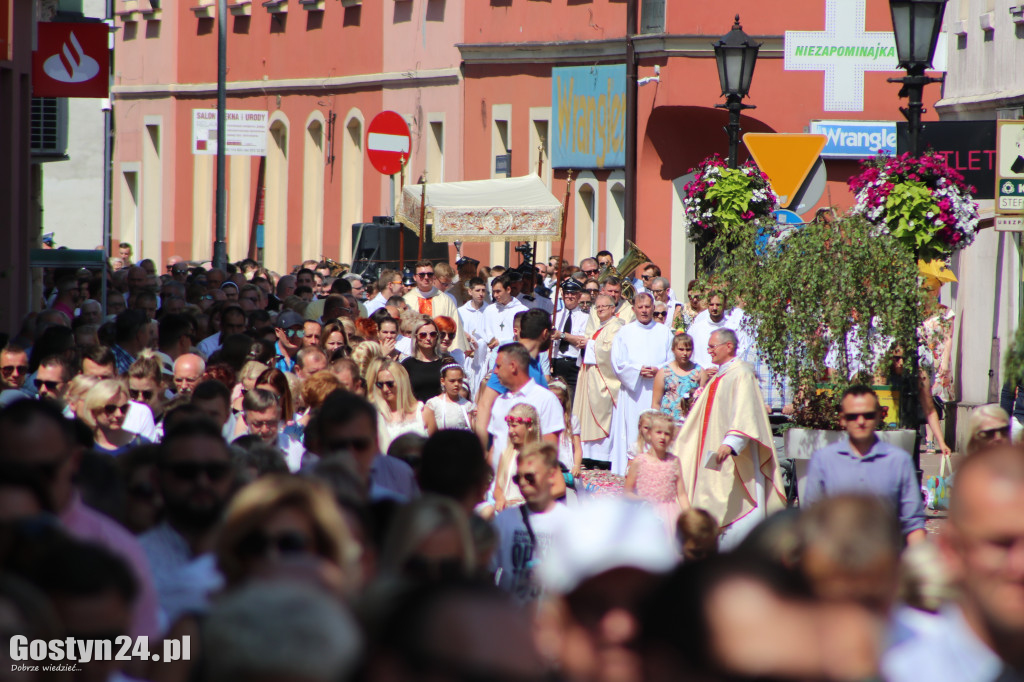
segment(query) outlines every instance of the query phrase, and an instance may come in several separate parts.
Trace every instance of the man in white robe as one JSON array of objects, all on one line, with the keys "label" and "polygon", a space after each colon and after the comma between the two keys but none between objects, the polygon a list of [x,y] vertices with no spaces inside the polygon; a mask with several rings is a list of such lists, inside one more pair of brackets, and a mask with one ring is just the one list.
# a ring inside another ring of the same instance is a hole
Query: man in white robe
[{"label": "man in white robe", "polygon": [[482,337],[489,351],[488,368],[493,367],[499,347],[514,340],[514,318],[517,313],[528,310],[519,300],[514,297],[510,280],[505,274],[494,279],[492,286],[492,296],[494,303],[488,306],[484,312],[484,325]]},{"label": "man in white robe", "polygon": [[692,361],[702,368],[708,368],[714,364],[707,349],[712,334],[717,330],[727,328],[733,330],[739,340],[735,355],[742,360],[748,360],[746,354],[751,342],[744,328],[745,314],[741,308],[728,308],[726,294],[722,292],[714,292],[709,296],[707,309],[698,314],[687,331],[693,339],[693,350]]},{"label": "man in white robe", "polygon": [[653,319],[654,300],[650,294],[645,293],[636,295],[633,305],[636,320],[624,326],[615,337],[612,347],[612,366],[620,382],[619,396],[612,419],[612,473],[625,475],[627,463],[626,450],[632,448],[637,438],[639,415],[652,406],[654,378],[658,370],[666,365],[672,358],[671,347],[673,333],[670,326],[656,323]]}]

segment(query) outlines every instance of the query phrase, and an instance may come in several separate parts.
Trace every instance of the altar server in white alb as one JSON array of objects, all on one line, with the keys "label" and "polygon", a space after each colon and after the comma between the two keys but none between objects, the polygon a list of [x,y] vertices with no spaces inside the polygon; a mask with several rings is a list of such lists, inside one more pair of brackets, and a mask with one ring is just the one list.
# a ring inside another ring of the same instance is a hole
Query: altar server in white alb
[{"label": "altar server in white alb", "polygon": [[658,370],[670,362],[673,333],[670,327],[653,321],[654,298],[646,292],[635,296],[633,307],[636,319],[622,328],[615,337],[612,346],[612,366],[620,382],[619,398],[612,419],[612,473],[625,475],[627,466],[626,451],[637,440],[639,415],[652,405],[654,379]]}]

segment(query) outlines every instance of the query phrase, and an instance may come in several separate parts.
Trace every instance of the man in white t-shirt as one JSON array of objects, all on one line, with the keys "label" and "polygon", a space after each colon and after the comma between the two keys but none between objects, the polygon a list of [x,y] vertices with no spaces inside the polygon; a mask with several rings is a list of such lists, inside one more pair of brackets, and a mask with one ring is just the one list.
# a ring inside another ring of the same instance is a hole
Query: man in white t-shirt
[{"label": "man in white t-shirt", "polygon": [[557,463],[557,447],[548,443],[535,443],[524,449],[517,458],[517,472],[515,478],[525,500],[525,504],[504,510],[496,516],[494,524],[499,536],[499,547],[492,560],[498,586],[511,594],[516,601],[524,605],[541,597],[541,587],[533,578],[534,567],[542,560],[556,533],[569,515],[568,508],[556,502],[552,489],[557,477],[562,475]]},{"label": "man in white t-shirt", "polygon": [[510,343],[499,348],[495,368],[500,384],[508,390],[494,399],[487,431],[493,436],[491,463],[496,469],[498,456],[504,451],[509,430],[504,420],[514,406],[520,403],[530,404],[539,414],[541,439],[556,446],[556,458],[559,434],[564,430],[564,416],[559,402],[552,392],[536,383],[529,375],[531,357],[525,346],[519,343]]}]

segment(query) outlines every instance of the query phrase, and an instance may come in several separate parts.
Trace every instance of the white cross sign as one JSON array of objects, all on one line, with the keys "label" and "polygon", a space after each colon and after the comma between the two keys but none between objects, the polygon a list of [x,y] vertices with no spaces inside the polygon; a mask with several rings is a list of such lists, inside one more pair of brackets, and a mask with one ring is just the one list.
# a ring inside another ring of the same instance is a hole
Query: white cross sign
[{"label": "white cross sign", "polygon": [[[865,32],[865,0],[826,0],[825,31],[786,31],[784,42],[784,69],[788,71],[823,71],[825,77],[823,110],[828,111],[864,111],[864,71],[898,71],[894,35],[891,31]],[[934,71],[946,71],[946,49],[945,34],[940,34],[934,60]]]}]

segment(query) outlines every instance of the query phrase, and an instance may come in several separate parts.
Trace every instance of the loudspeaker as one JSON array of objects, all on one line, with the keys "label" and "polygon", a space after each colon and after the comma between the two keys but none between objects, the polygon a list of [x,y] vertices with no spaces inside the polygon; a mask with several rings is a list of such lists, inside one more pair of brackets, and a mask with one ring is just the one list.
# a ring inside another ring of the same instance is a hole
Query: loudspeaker
[{"label": "loudspeaker", "polygon": [[[417,260],[419,245],[418,235],[399,223],[394,222],[388,217],[374,217],[374,222],[352,224],[353,252],[353,272],[360,273],[369,271],[376,272],[386,268],[397,269],[400,260],[399,255],[402,244],[402,231],[404,231],[404,262],[406,267],[412,267]],[[425,228],[423,251],[423,258],[436,262],[443,261],[447,262],[449,257],[449,248],[447,243],[436,243],[431,240],[432,225],[428,224]]]}]

